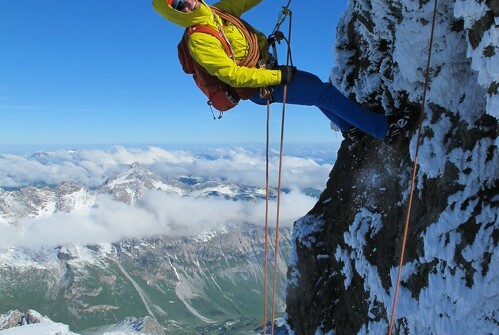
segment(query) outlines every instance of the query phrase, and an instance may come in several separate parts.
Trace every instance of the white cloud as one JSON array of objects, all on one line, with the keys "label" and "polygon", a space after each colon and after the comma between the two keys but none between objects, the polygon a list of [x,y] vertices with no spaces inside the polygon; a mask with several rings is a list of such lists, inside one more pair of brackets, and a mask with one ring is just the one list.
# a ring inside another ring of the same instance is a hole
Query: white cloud
[{"label": "white cloud", "polygon": [[[91,188],[97,187],[111,175],[124,169],[126,165],[136,162],[163,176],[168,177],[183,175],[190,175],[217,180],[227,180],[246,185],[263,187],[265,183],[265,155],[240,148],[236,149],[222,149],[212,150],[207,154],[195,156],[193,153],[185,151],[169,151],[156,147],[151,147],[147,149],[130,149],[118,146],[108,150],[93,150],[59,151],[36,154],[28,157],[10,154],[0,155],[0,187],[21,187],[36,184],[43,184],[56,185],[63,181],[75,181]],[[332,165],[330,161],[326,163],[319,163],[317,159],[285,155],[283,161],[283,171],[282,182],[285,187],[293,186],[323,188]],[[273,151],[270,158],[270,180],[271,186],[276,187],[278,171],[279,156]]]},{"label": "white cloud", "polygon": [[[100,196],[94,206],[70,213],[59,212],[53,215],[21,220],[17,225],[0,225],[0,245],[7,247],[26,247],[30,248],[47,247],[54,247],[59,245],[105,243],[115,242],[125,238],[143,238],[161,235],[176,236],[192,236],[216,229],[246,223],[264,226],[265,222],[265,204],[264,200],[253,203],[246,201],[235,201],[218,198],[186,198],[158,191],[149,191],[137,207],[112,200],[109,196]],[[280,227],[289,226],[296,220],[310,210],[317,200],[307,196],[297,190],[282,195],[280,215]],[[270,201],[269,226],[275,228],[276,212],[276,201]]]},{"label": "white cloud", "polygon": [[[265,201],[236,201],[219,198],[187,198],[159,191],[149,191],[136,206],[131,206],[102,195],[97,198],[94,206],[77,210],[71,213],[58,212],[54,214],[21,220],[13,226],[0,223],[0,245],[34,247],[73,244],[87,244],[118,241],[124,238],[137,238],[161,235],[194,235],[222,227],[245,223],[265,225]],[[243,149],[215,149],[196,154],[186,151],[169,151],[155,147],[144,149],[132,149],[121,147],[115,147],[109,150],[93,150],[59,151],[35,154],[28,157],[10,154],[0,155],[0,187],[22,187],[40,183],[55,185],[63,181],[74,181],[91,188],[97,187],[110,176],[123,170],[135,161],[163,177],[175,177],[189,175],[209,180],[222,180],[244,185],[265,188],[265,154]],[[304,195],[299,189],[306,187],[324,188],[332,163],[319,163],[321,159],[286,155],[283,161],[282,187],[293,191],[281,195],[280,226],[289,226],[313,207],[317,199]],[[277,152],[272,152],[270,162],[270,187],[276,187],[279,159]],[[275,226],[276,214],[276,201],[270,201],[269,226]]]}]

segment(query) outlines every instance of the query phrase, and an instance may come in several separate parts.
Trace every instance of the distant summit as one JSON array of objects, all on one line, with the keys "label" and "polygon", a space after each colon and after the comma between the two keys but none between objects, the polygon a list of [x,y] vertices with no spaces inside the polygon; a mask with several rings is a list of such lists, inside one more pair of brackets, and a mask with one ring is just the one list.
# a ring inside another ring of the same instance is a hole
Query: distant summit
[{"label": "distant summit", "polygon": [[129,204],[134,204],[143,197],[146,191],[151,190],[160,190],[174,193],[182,195],[185,194],[182,188],[182,184],[175,180],[165,181],[146,168],[135,162],[136,163],[131,164],[128,169],[107,179],[99,189],[100,192],[106,193],[112,195],[114,199]]}]

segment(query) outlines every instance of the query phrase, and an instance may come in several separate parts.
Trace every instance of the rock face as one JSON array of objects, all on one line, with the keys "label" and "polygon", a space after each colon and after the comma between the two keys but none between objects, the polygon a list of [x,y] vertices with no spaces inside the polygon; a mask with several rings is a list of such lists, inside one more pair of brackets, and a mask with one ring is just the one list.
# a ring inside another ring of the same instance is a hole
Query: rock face
[{"label": "rock face", "polygon": [[[497,144],[499,105],[499,60],[497,4],[493,1],[456,1],[438,0],[429,86],[423,118],[413,202],[410,211],[410,223],[395,317],[394,334],[491,334],[497,331],[499,300],[497,257],[499,235],[497,178],[499,168]],[[388,332],[401,251],[417,142],[417,121],[408,133],[391,146],[366,136],[356,145],[344,140],[326,188],[315,207],[294,225],[293,254],[288,271],[287,307],[288,324],[296,334],[380,334]],[[350,98],[375,111],[389,114],[408,107],[415,116],[421,109],[423,86],[434,5],[434,1],[398,1],[356,0],[350,2],[337,31],[337,64],[332,79]]]}]

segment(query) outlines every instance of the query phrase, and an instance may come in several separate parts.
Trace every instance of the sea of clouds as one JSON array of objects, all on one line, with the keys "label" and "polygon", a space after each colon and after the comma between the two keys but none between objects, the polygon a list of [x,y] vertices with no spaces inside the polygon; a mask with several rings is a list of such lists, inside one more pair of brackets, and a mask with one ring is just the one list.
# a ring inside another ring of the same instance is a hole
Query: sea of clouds
[{"label": "sea of clouds", "polygon": [[[265,225],[266,201],[231,200],[219,197],[213,198],[190,198],[160,191],[150,191],[134,206],[113,200],[109,195],[99,195],[94,202],[70,213],[58,212],[33,218],[24,218],[13,225],[0,223],[0,245],[4,246],[33,248],[72,244],[85,244],[115,242],[125,238],[145,238],[158,235],[189,236],[240,224]],[[104,150],[85,150],[44,152],[28,155],[0,154],[0,187],[5,189],[20,188],[32,185],[56,185],[63,181],[75,181],[90,188],[95,188],[102,184],[109,176],[124,170],[132,163],[138,163],[163,177],[191,176],[212,180],[222,180],[244,185],[265,188],[266,152],[241,148],[229,149],[211,149],[196,153],[184,150],[167,150],[157,147],[142,149],[132,149],[119,146]],[[303,188],[324,189],[332,165],[330,157],[324,157],[325,152],[312,153],[306,150],[298,150],[299,154],[283,156],[282,187],[290,191],[281,194],[279,227],[288,227],[312,208],[317,199],[304,193]],[[271,150],[269,162],[270,187],[276,187],[279,167],[279,153]],[[275,226],[278,205],[274,198],[269,205],[269,226]]]},{"label": "sea of clouds", "polygon": [[[122,146],[115,146],[105,150],[63,150],[22,155],[5,153],[0,155],[0,188],[18,188],[33,185],[56,185],[64,181],[74,181],[91,188],[95,188],[102,184],[108,177],[123,170],[127,165],[138,163],[163,177],[192,176],[215,180],[226,180],[245,185],[263,187],[265,183],[266,158],[264,149],[228,148],[218,148],[193,151],[183,150],[167,150],[157,147],[151,147],[144,149],[127,148]],[[300,188],[309,187],[322,189],[325,185],[326,178],[336,157],[337,144],[328,148],[309,152],[306,148],[295,148],[292,154],[283,153],[282,183],[289,187],[295,186]],[[271,186],[276,186],[279,166],[279,151],[270,149],[269,158],[269,170]]]}]

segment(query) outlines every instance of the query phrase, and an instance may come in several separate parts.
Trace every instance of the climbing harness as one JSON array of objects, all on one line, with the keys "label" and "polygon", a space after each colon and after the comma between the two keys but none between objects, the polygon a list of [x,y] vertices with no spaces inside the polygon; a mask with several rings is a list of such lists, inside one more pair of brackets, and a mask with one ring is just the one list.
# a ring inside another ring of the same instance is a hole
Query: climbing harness
[{"label": "climbing harness", "polygon": [[388,335],[392,334],[395,318],[395,314],[397,302],[397,298],[400,285],[402,268],[404,260],[406,244],[408,235],[409,225],[414,191],[418,160],[419,146],[421,138],[422,124],[424,117],[426,94],[429,84],[429,77],[433,40],[437,7],[437,0],[435,0],[433,14],[429,46],[424,86],[418,130],[415,155],[413,169],[413,173],[411,183],[411,187],[408,205],[408,209],[406,219],[402,244],[397,278],[392,309],[391,315]]},{"label": "climbing harness", "polygon": [[[280,206],[281,196],[281,184],[283,153],[284,131],[286,100],[287,96],[287,85],[285,85],[283,95],[280,142],[277,197],[276,212],[274,264],[271,317],[271,335],[274,335],[275,306],[276,302],[277,270],[278,257],[279,235]],[[268,291],[268,274],[269,224],[268,220],[269,194],[269,157],[270,117],[270,104],[272,101],[271,91],[267,92],[261,92],[261,96],[266,93],[267,102],[266,131],[266,188],[265,221],[265,233],[264,288],[264,305],[263,328],[263,335],[266,335]],[[270,61],[269,65],[273,67],[278,66],[276,41],[279,44],[281,40],[285,40],[287,44],[287,56],[286,65],[293,65],[292,61],[290,41],[291,41],[292,19],[292,13],[289,9],[290,1],[284,6],[278,17],[278,21],[273,31],[269,36],[268,40],[272,48]],[[285,21],[289,15],[288,39],[280,31],[280,27]]]}]

